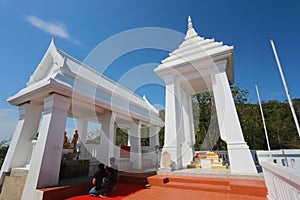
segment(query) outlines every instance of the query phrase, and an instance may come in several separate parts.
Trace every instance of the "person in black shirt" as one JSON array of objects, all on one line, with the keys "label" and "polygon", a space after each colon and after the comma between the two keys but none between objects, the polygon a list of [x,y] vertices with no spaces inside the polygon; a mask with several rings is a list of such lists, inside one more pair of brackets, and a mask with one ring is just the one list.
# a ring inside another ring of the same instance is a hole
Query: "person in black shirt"
[{"label": "person in black shirt", "polygon": [[93,185],[95,185],[89,192],[89,193],[91,196],[100,197],[106,197],[107,189],[107,183],[108,175],[104,167],[104,164],[102,163],[101,162],[98,166],[98,170],[95,174],[92,181]]},{"label": "person in black shirt", "polygon": [[109,187],[112,192],[115,191],[116,191],[117,178],[118,174],[118,167],[115,163],[116,160],[115,157],[111,157],[110,160],[110,165],[112,165],[108,168],[109,182]]}]

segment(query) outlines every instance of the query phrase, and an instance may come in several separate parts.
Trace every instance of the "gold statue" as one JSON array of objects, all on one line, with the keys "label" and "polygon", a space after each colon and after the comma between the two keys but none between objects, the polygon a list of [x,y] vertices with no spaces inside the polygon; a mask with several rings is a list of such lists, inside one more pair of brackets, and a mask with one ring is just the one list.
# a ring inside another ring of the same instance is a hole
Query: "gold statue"
[{"label": "gold statue", "polygon": [[74,133],[72,141],[73,147],[73,152],[76,153],[77,153],[77,146],[78,136],[79,138],[78,130],[75,130],[75,135]]},{"label": "gold statue", "polygon": [[63,148],[65,149],[69,149],[70,147],[70,143],[68,141],[67,133],[65,130],[64,135],[64,139]]}]

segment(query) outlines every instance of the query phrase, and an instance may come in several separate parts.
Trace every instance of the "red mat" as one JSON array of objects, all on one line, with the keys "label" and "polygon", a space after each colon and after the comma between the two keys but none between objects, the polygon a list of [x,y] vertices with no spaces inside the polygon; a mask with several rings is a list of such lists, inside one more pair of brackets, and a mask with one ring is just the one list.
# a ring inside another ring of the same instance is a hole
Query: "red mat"
[{"label": "red mat", "polygon": [[[122,183],[118,183],[117,186],[117,191],[111,193],[104,199],[108,199],[119,200],[131,195],[145,188],[143,185]],[[98,199],[100,198],[90,196],[87,190],[87,194],[66,199],[69,200],[93,200]]]}]

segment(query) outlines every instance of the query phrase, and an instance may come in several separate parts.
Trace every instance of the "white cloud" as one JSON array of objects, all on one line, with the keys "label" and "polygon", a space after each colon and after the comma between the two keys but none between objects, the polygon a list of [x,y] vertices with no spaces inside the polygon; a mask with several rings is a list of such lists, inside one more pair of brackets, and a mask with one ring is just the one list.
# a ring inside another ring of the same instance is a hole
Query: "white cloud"
[{"label": "white cloud", "polygon": [[74,44],[81,45],[81,43],[77,40],[71,37],[71,36],[68,32],[66,27],[62,22],[58,21],[49,22],[45,21],[40,18],[36,16],[35,16],[30,15],[25,17],[26,21],[32,25],[45,32],[51,35],[61,37],[59,38],[65,39],[74,43]]},{"label": "white cloud", "polygon": [[18,109],[0,108],[0,141],[4,140],[5,139],[10,139],[13,135],[18,119]]}]

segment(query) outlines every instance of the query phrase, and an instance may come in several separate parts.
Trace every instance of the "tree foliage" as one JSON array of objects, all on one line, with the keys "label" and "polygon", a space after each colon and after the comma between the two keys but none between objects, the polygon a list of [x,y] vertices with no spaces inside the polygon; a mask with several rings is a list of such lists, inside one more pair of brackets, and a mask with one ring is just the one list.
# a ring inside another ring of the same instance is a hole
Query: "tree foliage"
[{"label": "tree foliage", "polygon": [[5,156],[6,156],[9,146],[7,145],[6,145],[8,141],[11,141],[9,140],[2,140],[0,143],[0,169],[2,165],[3,164]]},{"label": "tree foliage", "polygon": [[100,129],[94,128],[96,129],[89,130],[87,133],[86,144],[93,144],[95,145],[100,144],[101,136],[101,129]]},{"label": "tree foliage", "polygon": [[127,130],[117,127],[116,130],[116,145],[119,146],[127,146],[128,144],[128,135]]}]

